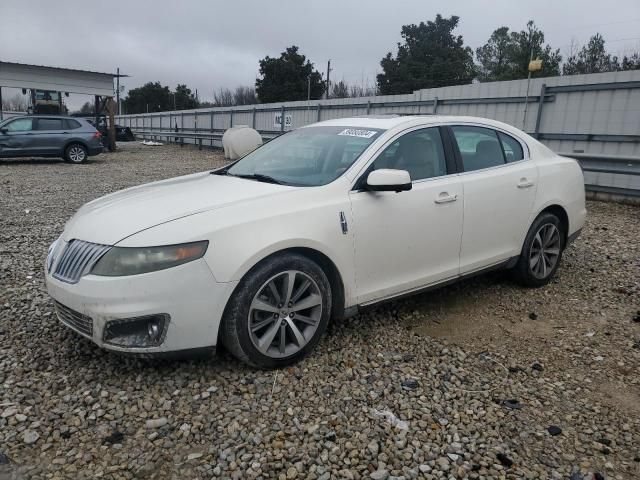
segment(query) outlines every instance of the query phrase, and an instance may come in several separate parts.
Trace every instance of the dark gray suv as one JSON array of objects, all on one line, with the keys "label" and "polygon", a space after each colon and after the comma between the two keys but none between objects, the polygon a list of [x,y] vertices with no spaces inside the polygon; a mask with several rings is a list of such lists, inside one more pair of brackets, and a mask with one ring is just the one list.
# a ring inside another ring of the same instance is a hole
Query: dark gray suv
[{"label": "dark gray suv", "polygon": [[89,123],[85,119],[60,116],[29,116],[11,117],[0,124],[0,157],[61,157],[70,162],[77,163],[82,163],[90,156],[102,153],[101,134]]}]

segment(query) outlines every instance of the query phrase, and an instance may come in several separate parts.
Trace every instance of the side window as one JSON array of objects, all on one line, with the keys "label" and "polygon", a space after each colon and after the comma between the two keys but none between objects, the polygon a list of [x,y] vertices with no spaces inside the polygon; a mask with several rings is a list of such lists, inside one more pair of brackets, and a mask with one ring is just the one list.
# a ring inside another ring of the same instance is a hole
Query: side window
[{"label": "side window", "polygon": [[452,130],[460,152],[465,172],[473,171],[501,165],[505,164],[505,159],[502,148],[497,136],[497,132],[491,129],[478,127],[466,126],[453,126]]},{"label": "side window", "polygon": [[10,132],[15,132],[32,131],[32,118],[22,118],[13,121],[9,123],[4,127]]},{"label": "side window", "polygon": [[514,138],[508,135],[498,131],[498,135],[500,139],[505,156],[506,162],[512,162],[522,160],[524,157],[523,150],[521,144]]},{"label": "side window", "polygon": [[62,123],[62,119],[40,118],[36,120],[36,130],[42,131],[59,130],[63,130]]},{"label": "side window", "polygon": [[404,135],[391,144],[378,156],[374,162],[372,170],[385,168],[405,170],[409,172],[412,181],[442,176],[447,174],[444,150],[439,129],[435,127],[412,131]]},{"label": "side window", "polygon": [[81,127],[81,125],[78,121],[71,119],[64,119],[64,129],[67,130],[71,130],[76,129]]}]

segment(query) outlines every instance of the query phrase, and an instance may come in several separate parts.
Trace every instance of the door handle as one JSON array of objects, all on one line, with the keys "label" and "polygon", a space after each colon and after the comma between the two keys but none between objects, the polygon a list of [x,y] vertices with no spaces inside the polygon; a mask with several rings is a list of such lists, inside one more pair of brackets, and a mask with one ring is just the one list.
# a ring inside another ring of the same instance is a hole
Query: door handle
[{"label": "door handle", "polygon": [[451,195],[447,193],[449,192],[443,192],[433,201],[437,204],[441,204],[453,202],[457,200],[457,194]]},{"label": "door handle", "polygon": [[534,182],[530,181],[529,181],[525,178],[521,178],[519,183],[518,183],[517,187],[522,189],[527,188],[534,186]]}]

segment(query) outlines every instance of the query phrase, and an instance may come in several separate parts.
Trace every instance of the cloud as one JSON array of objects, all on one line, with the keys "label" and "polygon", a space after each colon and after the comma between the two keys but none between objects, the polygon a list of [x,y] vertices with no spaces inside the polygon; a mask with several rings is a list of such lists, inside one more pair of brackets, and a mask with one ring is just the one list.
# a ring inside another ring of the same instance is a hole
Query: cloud
[{"label": "cloud", "polygon": [[[0,0],[0,60],[102,71],[115,71],[117,67],[132,77],[122,81],[129,89],[150,81],[159,81],[174,88],[177,83],[184,83],[199,91],[201,99],[211,99],[214,88],[253,84],[258,73],[258,61],[266,55],[275,56],[294,43],[324,73],[327,60],[332,59],[332,78],[353,83],[374,82],[380,59],[389,51],[395,51],[402,25],[433,19],[438,12],[446,16],[454,14],[462,17],[458,33],[463,35],[466,44],[474,48],[484,43],[494,29],[503,25],[520,31],[531,18],[542,28],[551,44],[564,51],[573,37],[582,43],[598,30],[608,39],[634,38],[640,30],[640,4],[635,0],[620,0],[613,9],[608,3],[594,0],[573,0],[560,2],[547,0],[448,1],[436,3],[423,0],[367,1],[327,0],[322,2],[297,0],[260,1],[238,0],[231,2],[197,0],[176,2],[175,0],[90,2],[77,0],[58,2],[47,0]],[[608,46],[614,50],[624,44],[612,43]]]}]

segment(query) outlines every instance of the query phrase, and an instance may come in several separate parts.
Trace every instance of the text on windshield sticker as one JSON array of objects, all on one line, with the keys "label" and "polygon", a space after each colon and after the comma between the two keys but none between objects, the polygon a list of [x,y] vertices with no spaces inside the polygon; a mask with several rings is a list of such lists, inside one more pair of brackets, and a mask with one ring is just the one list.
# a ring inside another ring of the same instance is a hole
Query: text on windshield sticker
[{"label": "text on windshield sticker", "polygon": [[346,129],[342,131],[337,135],[350,136],[351,136],[363,138],[371,138],[378,132],[374,131],[359,129]]}]

